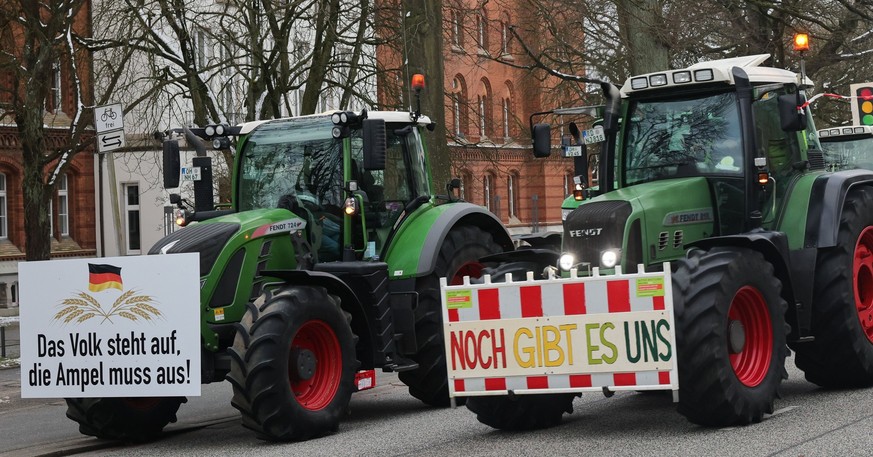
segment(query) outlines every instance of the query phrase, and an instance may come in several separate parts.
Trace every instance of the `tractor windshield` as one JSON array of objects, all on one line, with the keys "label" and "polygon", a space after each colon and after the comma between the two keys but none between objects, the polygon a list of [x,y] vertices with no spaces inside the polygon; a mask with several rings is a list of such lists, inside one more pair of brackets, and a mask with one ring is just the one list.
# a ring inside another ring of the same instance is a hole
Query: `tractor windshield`
[{"label": "tractor windshield", "polygon": [[827,164],[833,169],[851,169],[856,168],[873,169],[873,136],[865,137],[850,137],[842,138],[838,137],[828,138],[821,138],[821,145],[824,151]]},{"label": "tractor windshield", "polygon": [[332,138],[331,131],[333,125],[328,116],[277,121],[262,125],[253,131],[241,153],[238,210],[243,211],[254,209],[276,207],[284,195],[296,195],[299,199],[315,206],[340,208],[342,203],[343,174],[342,169],[342,140]]},{"label": "tractor windshield", "polygon": [[705,175],[742,176],[742,149],[736,93],[729,93],[689,96],[684,98],[637,101],[630,104],[627,115],[624,140],[622,144],[625,174],[624,183],[628,185],[661,179]]}]

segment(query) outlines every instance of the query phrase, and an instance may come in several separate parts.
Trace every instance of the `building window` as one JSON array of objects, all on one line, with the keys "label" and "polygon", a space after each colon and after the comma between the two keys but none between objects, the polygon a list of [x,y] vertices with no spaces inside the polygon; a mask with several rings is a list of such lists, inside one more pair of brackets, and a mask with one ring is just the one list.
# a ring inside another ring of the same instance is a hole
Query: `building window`
[{"label": "building window", "polygon": [[6,181],[6,175],[1,173],[0,174],[0,239],[8,239],[8,225],[7,204]]},{"label": "building window", "polygon": [[519,174],[516,172],[512,172],[508,177],[507,185],[508,195],[508,199],[509,217],[517,217],[518,205],[518,188]]},{"label": "building window", "polygon": [[491,200],[492,190],[492,179],[490,174],[485,174],[483,181],[484,205],[488,210],[492,210],[492,204]]},{"label": "building window", "polygon": [[139,188],[138,184],[124,184],[124,196],[125,226],[127,254],[139,254],[141,247],[139,192]]},{"label": "building window", "polygon": [[452,45],[459,49],[463,49],[463,32],[464,34],[463,25],[463,14],[459,11],[452,11],[451,16],[451,29]]},{"label": "building window", "polygon": [[61,174],[57,185],[58,193],[58,221],[59,231],[61,236],[69,236],[69,209],[68,186],[68,174]]},{"label": "building window", "polygon": [[492,95],[490,84],[485,77],[481,81],[480,95],[478,97],[479,131],[480,136],[487,137],[492,133],[493,122]]},{"label": "building window", "polygon": [[501,23],[501,55],[508,54],[509,50],[509,44],[510,33],[508,24],[505,21]]},{"label": "building window", "polygon": [[452,81],[452,93],[451,93],[453,124],[453,132],[456,137],[464,138],[464,132],[467,126],[466,124],[465,109],[467,102],[467,95],[465,83],[461,75],[456,75]]},{"label": "building window", "polygon": [[62,92],[61,87],[62,83],[61,74],[61,70],[59,62],[55,62],[52,66],[52,71],[50,93],[51,98],[50,102],[49,111],[53,112],[57,112],[61,110],[62,96]]},{"label": "building window", "polygon": [[484,10],[477,14],[477,43],[481,49],[487,51],[488,47],[487,21],[487,17]]},{"label": "building window", "polygon": [[503,134],[504,138],[510,138],[510,123],[509,119],[511,110],[510,109],[510,103],[508,98],[503,98]]},{"label": "building window", "polygon": [[479,113],[479,135],[485,138],[486,134],[486,109],[487,103],[485,94],[478,97]]}]

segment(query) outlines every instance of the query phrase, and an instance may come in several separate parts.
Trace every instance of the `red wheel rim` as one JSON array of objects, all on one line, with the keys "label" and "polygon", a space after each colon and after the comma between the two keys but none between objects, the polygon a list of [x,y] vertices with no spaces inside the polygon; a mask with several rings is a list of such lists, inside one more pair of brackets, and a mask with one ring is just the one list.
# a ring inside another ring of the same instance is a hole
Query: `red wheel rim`
[{"label": "red wheel rim", "polygon": [[873,344],[873,227],[867,227],[862,232],[857,242],[854,253],[853,270],[854,295],[857,313],[863,330],[868,340]]},{"label": "red wheel rim", "polygon": [[744,286],[737,292],[732,301],[728,314],[729,321],[737,321],[742,324],[745,334],[745,339],[742,349],[734,354],[729,354],[730,362],[737,377],[743,384],[749,387],[754,387],[761,383],[768,372],[772,356],[773,334],[769,312],[766,302],[758,289],[750,286]]},{"label": "red wheel rim", "polygon": [[296,368],[292,366],[293,360],[289,360],[289,379],[292,393],[299,404],[304,408],[310,410],[318,410],[327,406],[333,399],[338,389],[342,371],[342,362],[341,349],[337,338],[332,328],[323,321],[314,320],[306,323],[299,329],[292,342],[292,354],[296,350],[307,350],[312,352],[316,361],[315,371],[309,379],[301,379],[297,374]]},{"label": "red wheel rim", "polygon": [[473,261],[465,263],[461,266],[451,279],[449,285],[459,285],[463,284],[463,279],[466,275],[471,278],[477,278],[481,277],[483,268],[485,266],[478,262]]}]

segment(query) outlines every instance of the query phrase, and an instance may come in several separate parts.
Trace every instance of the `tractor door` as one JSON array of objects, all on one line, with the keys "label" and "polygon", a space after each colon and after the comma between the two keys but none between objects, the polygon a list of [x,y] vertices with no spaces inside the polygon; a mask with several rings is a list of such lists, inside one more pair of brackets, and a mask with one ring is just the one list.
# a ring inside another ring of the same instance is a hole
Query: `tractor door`
[{"label": "tractor door", "polygon": [[777,87],[770,86],[756,89],[755,99],[752,105],[755,127],[755,139],[757,151],[757,157],[767,157],[767,167],[770,173],[770,183],[766,186],[761,198],[761,209],[763,217],[763,226],[770,229],[774,228],[781,212],[782,205],[791,187],[793,179],[800,174],[795,164],[801,163],[801,154],[796,132],[784,132],[781,127],[778,103],[778,96],[788,93],[785,87],[781,86]]}]

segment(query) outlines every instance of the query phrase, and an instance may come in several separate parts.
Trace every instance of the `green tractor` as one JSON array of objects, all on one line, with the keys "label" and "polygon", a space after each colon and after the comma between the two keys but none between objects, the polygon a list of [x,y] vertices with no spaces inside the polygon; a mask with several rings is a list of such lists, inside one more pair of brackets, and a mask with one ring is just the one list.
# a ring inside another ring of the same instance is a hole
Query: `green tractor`
[{"label": "green tractor", "polygon": [[[447,185],[447,195],[434,195],[423,134],[434,127],[431,120],[414,112],[340,111],[325,114],[252,122],[234,127],[215,125],[189,131],[221,147],[236,137],[231,208],[213,210],[211,196],[180,213],[186,226],[157,242],[148,254],[200,253],[200,299],[203,383],[229,380],[233,387],[232,405],[241,412],[242,424],[262,439],[277,441],[305,440],[335,431],[348,410],[351,393],[375,386],[375,369],[397,372],[413,396],[430,405],[449,405],[439,298],[439,279],[478,275],[483,267],[478,258],[512,248],[511,238],[498,219],[482,207],[459,200],[452,195],[457,183]],[[68,417],[78,422],[82,433],[108,439],[141,441],[155,439],[175,416],[184,398],[68,398]],[[168,141],[165,145],[165,187],[179,186],[178,145]],[[202,163],[201,179],[208,174],[208,163]],[[178,195],[170,199],[183,205]]]},{"label": "green tractor", "polygon": [[[600,153],[598,189],[585,189],[583,201],[566,201],[561,253],[543,249],[520,250],[491,257],[502,263],[487,273],[514,280],[531,270],[536,276],[534,286],[544,288],[570,275],[618,275],[628,280],[644,271],[670,271],[674,321],[678,380],[678,411],[696,425],[726,426],[758,422],[771,411],[787,373],[784,364],[790,348],[796,352],[795,362],[809,381],[826,388],[873,386],[873,172],[863,169],[829,171],[802,90],[813,86],[806,77],[789,71],[761,66],[768,54],[699,63],[691,67],[630,77],[620,89],[605,83],[604,144]],[[519,390],[497,387],[486,396],[465,392],[466,404],[482,422],[496,428],[525,429],[555,424],[573,407],[574,387],[555,390],[544,388]],[[548,156],[552,149],[550,125],[540,123],[532,128],[535,156]],[[511,385],[513,373],[491,370],[487,376],[508,376],[496,382],[486,377],[484,385]],[[600,385],[588,378],[587,387],[609,394],[617,389],[611,378]],[[521,308],[545,310],[545,298],[531,306],[522,299]],[[635,389],[632,382],[617,390]],[[604,303],[587,303],[605,309]],[[553,375],[538,373],[543,380]]]}]

